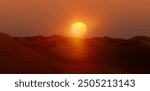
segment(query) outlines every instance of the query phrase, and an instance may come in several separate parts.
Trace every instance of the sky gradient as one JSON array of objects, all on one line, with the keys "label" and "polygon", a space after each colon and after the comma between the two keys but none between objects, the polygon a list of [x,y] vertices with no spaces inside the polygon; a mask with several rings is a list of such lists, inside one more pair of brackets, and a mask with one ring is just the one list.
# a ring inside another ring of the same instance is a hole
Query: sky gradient
[{"label": "sky gradient", "polygon": [[150,36],[150,0],[1,0],[0,3],[0,32],[2,32],[15,36],[27,36],[40,35],[47,36],[55,34],[65,35],[69,35],[70,31],[69,30],[72,24],[79,21],[87,23],[88,29],[87,37],[104,36],[116,37],[129,38],[135,36],[141,36],[143,35]]}]

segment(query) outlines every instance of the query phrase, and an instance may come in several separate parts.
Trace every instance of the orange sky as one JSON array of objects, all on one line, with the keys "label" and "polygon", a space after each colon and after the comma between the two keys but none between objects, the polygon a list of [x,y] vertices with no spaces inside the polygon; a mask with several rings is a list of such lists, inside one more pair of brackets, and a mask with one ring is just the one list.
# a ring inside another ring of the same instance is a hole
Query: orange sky
[{"label": "orange sky", "polygon": [[68,29],[73,22],[77,21],[81,21],[85,22],[88,26],[89,30],[87,36],[103,36],[120,37],[124,37],[126,38],[138,35],[145,35],[150,36],[150,0],[1,0],[0,3],[0,32],[2,32],[10,34],[15,36],[46,35],[61,34],[63,35],[68,33]]}]

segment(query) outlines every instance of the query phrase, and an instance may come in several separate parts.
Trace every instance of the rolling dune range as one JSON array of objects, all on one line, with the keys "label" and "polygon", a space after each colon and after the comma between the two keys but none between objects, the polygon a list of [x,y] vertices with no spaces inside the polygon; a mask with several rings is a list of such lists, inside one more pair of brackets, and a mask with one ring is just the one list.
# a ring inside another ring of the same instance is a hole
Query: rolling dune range
[{"label": "rolling dune range", "polygon": [[150,73],[150,38],[145,36],[138,36],[128,39],[115,38],[105,37],[83,38],[74,38],[58,35],[56,35],[48,37],[39,36],[23,37],[12,37],[6,34],[2,33],[0,33],[0,73],[26,73],[24,74],[31,73],[35,74],[40,73],[48,73],[52,74],[54,73],[58,74],[67,73],[102,73]]}]

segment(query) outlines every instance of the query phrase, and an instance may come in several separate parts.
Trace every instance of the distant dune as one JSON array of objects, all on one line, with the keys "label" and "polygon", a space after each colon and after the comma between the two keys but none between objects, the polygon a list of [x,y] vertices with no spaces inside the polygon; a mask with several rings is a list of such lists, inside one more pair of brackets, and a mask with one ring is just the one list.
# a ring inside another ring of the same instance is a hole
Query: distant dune
[{"label": "distant dune", "polygon": [[37,36],[29,37],[12,37],[6,34],[2,33],[0,33],[0,73],[150,73],[150,38],[145,36],[137,36],[127,40],[128,39],[114,38],[105,37],[85,38],[74,38],[57,35],[52,36],[48,37]]}]

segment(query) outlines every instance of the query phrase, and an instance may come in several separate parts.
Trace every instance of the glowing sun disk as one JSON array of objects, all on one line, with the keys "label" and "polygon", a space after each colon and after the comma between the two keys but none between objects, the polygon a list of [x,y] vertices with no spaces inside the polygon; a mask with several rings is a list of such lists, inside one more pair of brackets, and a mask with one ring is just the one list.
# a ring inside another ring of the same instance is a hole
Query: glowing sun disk
[{"label": "glowing sun disk", "polygon": [[76,22],[78,23],[74,23],[71,27],[71,32],[74,37],[81,37],[87,33],[87,28],[86,24],[85,24],[81,22]]}]

